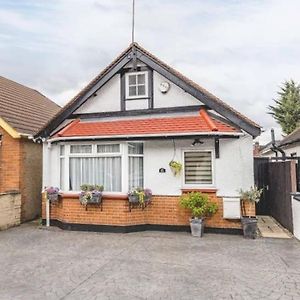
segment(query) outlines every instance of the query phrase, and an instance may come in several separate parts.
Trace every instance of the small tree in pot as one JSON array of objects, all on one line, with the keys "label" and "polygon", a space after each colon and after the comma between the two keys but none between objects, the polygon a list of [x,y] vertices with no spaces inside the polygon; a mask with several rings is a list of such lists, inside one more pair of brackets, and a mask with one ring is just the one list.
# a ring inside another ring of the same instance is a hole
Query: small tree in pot
[{"label": "small tree in pot", "polygon": [[192,218],[190,218],[190,224],[192,236],[201,237],[203,236],[204,228],[204,218],[213,215],[218,210],[216,203],[212,203],[207,195],[199,192],[192,192],[181,196],[180,201],[180,205],[185,208],[190,209],[192,214]]},{"label": "small tree in pot", "polygon": [[243,191],[245,190],[240,189],[239,194],[240,194],[242,211],[242,216],[241,221],[243,229],[243,233],[245,238],[255,239],[257,235],[257,217],[255,216],[251,216],[247,215],[247,213],[245,205],[246,202],[253,203],[257,203],[260,201],[260,197],[262,193],[263,189],[259,189],[255,186],[253,187],[252,187],[248,190]]}]

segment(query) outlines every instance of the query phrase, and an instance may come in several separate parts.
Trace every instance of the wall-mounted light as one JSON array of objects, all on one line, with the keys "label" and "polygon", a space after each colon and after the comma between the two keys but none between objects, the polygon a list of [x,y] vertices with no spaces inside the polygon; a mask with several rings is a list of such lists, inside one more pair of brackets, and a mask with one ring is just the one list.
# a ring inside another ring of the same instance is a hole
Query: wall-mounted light
[{"label": "wall-mounted light", "polygon": [[198,144],[202,144],[205,142],[203,142],[199,140],[201,139],[197,138],[192,142],[191,146],[196,146]]}]

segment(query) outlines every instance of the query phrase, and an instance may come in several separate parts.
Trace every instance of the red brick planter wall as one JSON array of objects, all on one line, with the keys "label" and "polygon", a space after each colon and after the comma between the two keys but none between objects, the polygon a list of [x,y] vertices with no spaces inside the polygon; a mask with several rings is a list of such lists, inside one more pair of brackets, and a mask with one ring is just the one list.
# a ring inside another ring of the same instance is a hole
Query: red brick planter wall
[{"label": "red brick planter wall", "polygon": [[[140,208],[134,208],[129,212],[128,199],[124,197],[117,198],[113,197],[104,197],[102,211],[99,206],[89,205],[85,211],[85,207],[80,204],[78,196],[65,194],[57,204],[51,204],[50,213],[50,219],[67,223],[88,224],[101,225],[124,226],[149,224],[154,225],[188,225],[190,215],[188,211],[179,206],[179,196],[153,196],[152,203],[143,210]],[[240,229],[241,225],[240,220],[227,220],[223,218],[222,198],[216,196],[215,191],[208,193],[212,201],[216,202],[219,208],[216,214],[210,218],[206,218],[206,226],[214,228],[225,228]],[[248,214],[255,215],[255,205],[247,205]],[[42,217],[45,219],[45,197],[43,197]]]}]

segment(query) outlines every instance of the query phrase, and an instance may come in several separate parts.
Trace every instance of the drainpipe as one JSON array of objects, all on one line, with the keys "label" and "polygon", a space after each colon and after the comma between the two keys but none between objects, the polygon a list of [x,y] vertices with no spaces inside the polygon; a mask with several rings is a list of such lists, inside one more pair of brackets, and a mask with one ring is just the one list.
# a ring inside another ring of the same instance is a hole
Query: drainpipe
[{"label": "drainpipe", "polygon": [[50,202],[47,195],[47,192],[45,193],[46,197],[46,227],[50,227]]},{"label": "drainpipe", "polygon": [[276,153],[276,157],[278,156],[277,154],[278,150],[282,155],[283,160],[284,159],[286,158],[286,154],[285,154],[284,150],[283,150],[278,146],[276,144],[275,139],[275,135],[273,127],[271,130],[271,134],[272,146],[271,150]]}]

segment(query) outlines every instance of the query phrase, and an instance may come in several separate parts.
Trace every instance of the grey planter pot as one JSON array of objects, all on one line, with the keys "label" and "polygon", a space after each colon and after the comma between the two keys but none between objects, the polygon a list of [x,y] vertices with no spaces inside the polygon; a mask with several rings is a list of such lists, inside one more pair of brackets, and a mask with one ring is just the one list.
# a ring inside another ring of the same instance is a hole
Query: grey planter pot
[{"label": "grey planter pot", "polygon": [[245,216],[247,217],[242,217],[241,221],[243,229],[243,232],[244,238],[251,239],[255,239],[257,236],[257,217],[249,217]]},{"label": "grey planter pot", "polygon": [[128,195],[129,202],[132,203],[139,203],[139,196],[137,195]]},{"label": "grey planter pot", "polygon": [[190,220],[190,224],[191,232],[192,236],[197,237],[202,237],[204,232],[204,219],[191,218]]},{"label": "grey planter pot", "polygon": [[59,195],[57,194],[48,194],[47,197],[50,202],[57,202],[59,198]]},{"label": "grey planter pot", "polygon": [[[98,195],[93,195],[91,200],[90,198],[90,200],[86,203],[89,204],[100,204],[102,200],[102,194]],[[84,195],[80,195],[80,203],[84,203],[83,202]]]}]

